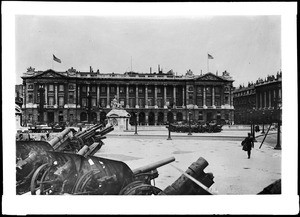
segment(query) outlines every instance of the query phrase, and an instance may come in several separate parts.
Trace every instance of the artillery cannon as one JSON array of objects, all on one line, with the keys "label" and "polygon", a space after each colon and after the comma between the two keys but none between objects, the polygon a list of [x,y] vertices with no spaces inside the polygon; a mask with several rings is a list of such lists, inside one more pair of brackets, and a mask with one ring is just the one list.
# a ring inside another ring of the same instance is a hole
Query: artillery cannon
[{"label": "artillery cannon", "polygon": [[[191,124],[191,126],[189,124],[177,123],[172,123],[174,124],[170,124],[170,131],[173,132],[178,132],[185,133],[189,132],[190,128],[191,128],[191,132],[196,133],[203,133],[207,132],[210,133],[221,132],[222,130],[222,126],[217,124],[203,124],[197,123]],[[169,126],[166,127],[169,128]]]},{"label": "artillery cannon", "polygon": [[102,140],[106,138],[104,135],[112,131],[113,127],[105,128],[99,131],[95,131],[102,127],[102,125],[95,125],[95,126],[85,131],[75,134],[75,130],[71,128],[67,128],[64,130],[54,138],[48,142],[44,141],[16,141],[16,160],[17,172],[16,177],[17,185],[17,194],[22,194],[28,192],[30,189],[30,182],[32,178],[34,172],[42,165],[49,163],[51,158],[54,158],[50,153],[50,151],[74,153],[78,153],[85,157],[89,155],[93,155],[101,148],[103,144]]},{"label": "artillery cannon", "polygon": [[50,159],[50,163],[41,165],[35,172],[32,178],[31,185],[31,194],[50,195],[70,194],[81,195],[120,195],[143,194],[157,194],[162,191],[150,183],[154,178],[158,177],[158,173],[156,169],[161,166],[165,165],[175,160],[174,156],[138,169],[132,170],[123,162],[99,157],[91,156],[84,157],[77,154],[49,151]]}]

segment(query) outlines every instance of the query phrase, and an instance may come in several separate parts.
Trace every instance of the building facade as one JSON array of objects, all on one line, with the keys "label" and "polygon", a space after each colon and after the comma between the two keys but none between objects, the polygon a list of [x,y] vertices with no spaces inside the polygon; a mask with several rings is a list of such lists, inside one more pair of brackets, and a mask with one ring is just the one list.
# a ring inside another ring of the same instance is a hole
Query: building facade
[{"label": "building facade", "polygon": [[95,72],[90,68],[90,72],[80,72],[72,68],[64,72],[58,72],[51,69],[44,71],[37,71],[30,67],[22,77],[23,81],[23,94],[24,98],[22,107],[23,111],[23,124],[51,123],[67,123],[71,125],[81,122],[87,122],[91,123],[102,122],[106,119],[106,115],[111,109],[111,101],[116,98],[121,105],[127,112],[131,114],[131,123],[136,120],[142,125],[159,125],[167,122],[182,121],[188,120],[189,116],[192,120],[205,122],[217,119],[224,119],[229,122],[233,122],[233,81],[228,72],[224,71],[222,76],[218,76],[211,73],[195,76],[190,70],[183,76],[177,76],[171,71],[164,73],[162,71],[146,73],[126,72],[122,74],[114,73],[105,73]]},{"label": "building facade", "polygon": [[282,93],[282,72],[280,71],[275,75],[269,76],[264,79],[259,79],[254,83],[249,83],[247,87],[243,87],[241,86],[233,91],[233,103],[235,110],[234,120],[236,124],[248,124],[255,123],[259,124],[270,123],[281,121],[281,115]]}]

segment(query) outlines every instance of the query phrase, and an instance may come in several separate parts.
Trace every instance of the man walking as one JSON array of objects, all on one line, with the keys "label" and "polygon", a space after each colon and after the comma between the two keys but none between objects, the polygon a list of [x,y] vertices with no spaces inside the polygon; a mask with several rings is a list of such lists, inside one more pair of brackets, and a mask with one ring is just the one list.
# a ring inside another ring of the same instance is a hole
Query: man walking
[{"label": "man walking", "polygon": [[242,143],[243,145],[243,150],[246,151],[247,151],[248,157],[248,159],[250,159],[251,153],[251,149],[255,147],[254,146],[253,138],[252,138],[250,133],[248,133],[248,135],[244,140]]}]

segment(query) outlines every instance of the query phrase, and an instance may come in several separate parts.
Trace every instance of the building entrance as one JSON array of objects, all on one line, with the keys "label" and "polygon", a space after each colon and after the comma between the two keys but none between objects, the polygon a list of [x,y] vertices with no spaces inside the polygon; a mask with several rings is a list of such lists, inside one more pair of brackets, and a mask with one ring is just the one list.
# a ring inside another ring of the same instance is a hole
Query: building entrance
[{"label": "building entrance", "polygon": [[47,116],[48,123],[54,123],[54,112],[49,112],[48,111]]}]

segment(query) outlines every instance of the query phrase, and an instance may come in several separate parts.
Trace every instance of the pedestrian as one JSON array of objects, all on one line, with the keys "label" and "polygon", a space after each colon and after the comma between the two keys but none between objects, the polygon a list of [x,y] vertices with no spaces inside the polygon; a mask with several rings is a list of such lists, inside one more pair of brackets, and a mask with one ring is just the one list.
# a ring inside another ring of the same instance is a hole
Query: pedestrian
[{"label": "pedestrian", "polygon": [[248,136],[242,141],[243,150],[246,151],[247,151],[248,159],[250,159],[251,153],[251,149],[254,148],[254,143],[253,139],[250,132],[249,134],[248,132]]}]

